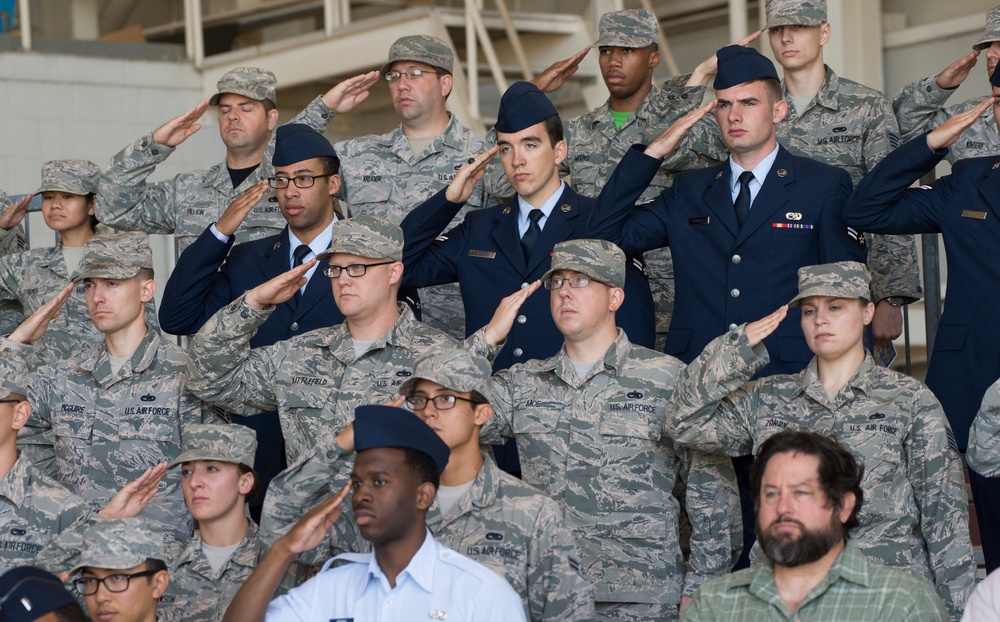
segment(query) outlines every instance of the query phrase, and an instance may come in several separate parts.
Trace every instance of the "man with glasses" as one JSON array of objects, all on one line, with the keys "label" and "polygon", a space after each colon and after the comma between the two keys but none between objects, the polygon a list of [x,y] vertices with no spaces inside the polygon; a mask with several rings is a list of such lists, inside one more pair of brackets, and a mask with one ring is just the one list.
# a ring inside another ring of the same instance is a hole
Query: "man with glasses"
[{"label": "man with glasses", "polygon": [[[555,357],[518,364],[494,375],[491,388],[494,417],[485,423],[480,436],[486,443],[514,437],[520,454],[524,480],[556,500],[579,547],[584,574],[595,585],[597,620],[677,620],[678,608],[704,581],[728,573],[740,548],[742,532],[735,478],[730,460],[676,447],[660,430],[682,363],[673,357],[632,344],[614,320],[624,300],[625,254],[609,241],[581,239],[556,244],[550,269],[543,277],[555,323],[565,340]],[[685,506],[692,528],[688,569],[678,541],[680,506],[671,493],[678,478],[686,484]],[[496,339],[514,323],[518,310],[509,304],[503,320],[490,325]]]},{"label": "man with glasses", "polygon": [[[387,81],[393,107],[401,123],[388,134],[362,136],[337,143],[335,147],[342,160],[340,197],[346,202],[348,215],[366,214],[377,215],[399,225],[410,210],[448,185],[460,166],[483,151],[483,135],[462,125],[447,109],[447,100],[453,88],[453,52],[446,41],[427,35],[412,35],[399,38],[390,48],[387,60],[379,70]],[[459,339],[464,335],[465,318],[457,285],[444,285],[420,290],[423,320]],[[466,211],[486,205],[483,184],[478,184],[465,209],[452,223],[457,225]]]},{"label": "man with glasses", "polygon": [[290,464],[346,426],[357,405],[391,400],[411,372],[414,360],[426,349],[439,343],[454,343],[450,337],[417,320],[408,306],[396,302],[403,271],[403,232],[399,227],[378,216],[360,215],[335,223],[330,246],[317,257],[327,262],[322,271],[330,280],[336,304],[346,319],[338,326],[323,328],[267,346],[251,349],[250,339],[260,325],[304,285],[306,272],[315,267],[317,259],[310,260],[248,291],[214,315],[192,340],[188,373],[191,390],[205,400],[240,414],[253,415],[260,411],[278,409],[286,444],[286,456]]},{"label": "man with glasses", "polygon": [[73,586],[82,596],[92,622],[163,622],[163,617],[157,614],[158,598],[164,594],[169,582],[162,532],[154,525],[137,517],[105,521],[94,525],[86,531],[84,545],[77,563],[70,573]]},{"label": "man with glasses", "polygon": [[[427,525],[441,543],[486,566],[507,580],[523,601],[529,621],[593,621],[593,588],[583,576],[575,543],[565,527],[559,506],[544,494],[500,470],[479,446],[479,430],[492,415],[489,362],[463,348],[436,347],[419,358],[393,405],[405,403],[440,436],[450,449],[448,463],[441,475],[436,499],[427,512]],[[271,543],[294,526],[306,508],[314,507],[338,491],[345,481],[331,477],[354,454],[353,424],[337,435],[335,445],[318,447],[306,458],[277,477],[266,504],[261,527],[262,537]],[[340,521],[326,544],[309,553],[293,571],[296,578],[313,574],[313,566],[344,550],[362,551],[368,548],[353,521]]]}]

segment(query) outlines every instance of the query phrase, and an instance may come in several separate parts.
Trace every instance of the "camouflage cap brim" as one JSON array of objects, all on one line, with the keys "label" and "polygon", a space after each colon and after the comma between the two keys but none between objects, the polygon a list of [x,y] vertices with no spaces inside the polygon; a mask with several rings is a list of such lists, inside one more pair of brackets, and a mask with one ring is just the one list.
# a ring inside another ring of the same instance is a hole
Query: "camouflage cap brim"
[{"label": "camouflage cap brim", "polygon": [[600,282],[620,288],[624,288],[626,267],[626,257],[619,247],[608,241],[592,239],[575,239],[556,244],[553,249],[551,267],[542,277],[543,281],[549,278],[556,272],[566,270],[578,272]]},{"label": "camouflage cap brim", "polygon": [[410,396],[418,383],[422,380],[433,382],[448,390],[465,393],[477,392],[489,402],[492,398],[491,387],[491,378],[492,370],[488,361],[460,347],[437,346],[423,353],[415,362],[413,375],[399,387],[399,395]]},{"label": "camouflage cap brim", "polygon": [[834,263],[805,266],[798,269],[798,294],[787,304],[791,307],[800,306],[805,299],[815,296],[848,299],[861,299],[870,300],[871,277],[867,267],[860,262],[843,261]]},{"label": "camouflage cap brim", "polygon": [[769,29],[784,26],[819,26],[827,21],[827,9],[826,0],[767,0],[765,8],[766,19],[764,28]]},{"label": "camouflage cap brim", "polygon": [[989,47],[993,42],[1000,41],[1000,7],[996,7],[987,12],[986,17],[986,24],[983,36],[973,45],[973,49],[978,50],[982,50]]}]

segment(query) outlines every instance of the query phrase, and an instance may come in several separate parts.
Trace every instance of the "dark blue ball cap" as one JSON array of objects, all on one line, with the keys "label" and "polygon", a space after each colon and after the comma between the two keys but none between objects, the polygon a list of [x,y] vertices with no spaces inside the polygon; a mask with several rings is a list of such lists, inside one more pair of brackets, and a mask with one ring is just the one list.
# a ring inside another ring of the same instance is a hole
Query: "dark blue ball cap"
[{"label": "dark blue ball cap", "polygon": [[772,62],[753,48],[737,45],[730,45],[721,49],[716,53],[718,60],[718,70],[713,85],[714,90],[726,89],[750,81],[767,78],[780,80]]},{"label": "dark blue ball cap", "polygon": [[422,420],[412,412],[397,407],[378,405],[366,405],[355,408],[354,432],[356,452],[383,447],[414,449],[428,455],[438,467],[438,474],[442,473],[449,460],[450,450],[446,443]]},{"label": "dark blue ball cap", "polygon": [[314,158],[331,156],[336,157],[336,153],[332,145],[327,138],[314,129],[304,124],[292,123],[277,127],[276,133],[276,143],[272,163],[275,167],[288,165]]},{"label": "dark blue ball cap", "polygon": [[497,131],[507,133],[516,133],[559,114],[546,95],[533,84],[529,82],[520,81],[512,84],[502,96],[495,126]]},{"label": "dark blue ball cap", "polygon": [[0,622],[31,622],[53,611],[71,604],[77,604],[75,599],[56,576],[39,568],[28,566],[22,566],[7,571],[0,578]]}]

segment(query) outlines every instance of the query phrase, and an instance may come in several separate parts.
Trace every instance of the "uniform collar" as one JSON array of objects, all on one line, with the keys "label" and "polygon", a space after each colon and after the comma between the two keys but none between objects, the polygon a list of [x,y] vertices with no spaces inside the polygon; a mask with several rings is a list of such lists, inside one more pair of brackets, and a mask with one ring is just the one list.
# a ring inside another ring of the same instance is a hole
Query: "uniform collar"
[{"label": "uniform collar", "polygon": [[[378,337],[368,351],[378,350],[393,346],[405,349],[409,349],[412,342],[413,334],[417,328],[418,322],[409,307],[404,303],[396,302],[400,314],[390,331]],[[318,343],[329,348],[334,356],[343,363],[348,365],[357,360],[354,356],[352,338],[345,322],[335,327],[319,339]]]},{"label": "uniform collar", "polygon": [[601,126],[610,126],[612,134],[625,128],[636,121],[636,119],[648,120],[652,118],[651,106],[650,102],[656,99],[659,90],[654,83],[650,91],[637,108],[636,110],[622,126],[620,130],[614,129],[614,122],[611,114],[610,99],[606,100],[602,106],[596,110],[596,114],[592,115],[591,128],[595,129]]},{"label": "uniform collar", "polygon": [[153,362],[160,343],[159,331],[147,326],[147,333],[141,341],[135,352],[130,359],[130,365],[123,366],[116,376],[112,375],[110,357],[103,341],[89,355],[80,361],[79,368],[83,371],[90,372],[101,387],[106,387],[122,378],[143,372],[149,368]]},{"label": "uniform collar", "polygon": [[[481,452],[483,460],[483,465],[474,480],[471,488],[458,502],[449,518],[453,519],[470,513],[473,508],[484,508],[494,505],[500,487],[501,473],[499,468],[495,463],[492,458]],[[441,520],[435,522],[446,522],[436,498],[431,509]]]},{"label": "uniform collar", "polygon": [[[828,65],[824,65],[825,71],[825,77],[818,91],[812,100],[817,104],[833,111],[839,111],[839,78],[835,73]],[[790,101],[785,82],[783,80],[782,85],[782,90],[783,98]],[[794,111],[794,107],[790,103],[789,108],[789,115]],[[796,110],[794,114],[798,114]]]},{"label": "uniform collar", "polygon": [[[458,122],[456,118],[452,113],[448,112],[449,121],[441,133],[434,137],[427,154],[439,153],[445,147],[453,149],[462,149],[462,144],[457,132]],[[377,142],[399,154],[410,149],[408,140],[402,130],[401,124],[387,134],[375,138]],[[418,158],[422,154],[413,154],[414,158]]]},{"label": "uniform collar", "polygon": [[217,573],[213,571],[202,550],[202,540],[200,531],[196,531],[193,537],[184,547],[177,559],[174,566],[175,570],[186,565],[190,565],[192,570],[214,581],[220,579],[233,565],[251,569],[256,566],[258,559],[258,548],[256,544],[258,528],[254,521],[248,519],[249,525],[243,538],[238,545],[237,549],[226,563],[222,565]]},{"label": "uniform collar", "polygon": [[551,371],[570,386],[577,388],[587,382],[593,377],[606,371],[618,375],[630,354],[632,345],[624,331],[618,327],[618,335],[604,355],[591,369],[582,381],[578,377],[570,359],[569,358],[564,345],[556,356],[548,360],[542,369]]},{"label": "uniform collar", "polygon": [[[398,587],[408,580],[412,580],[415,584],[428,593],[433,593],[434,585],[434,573],[437,562],[439,544],[434,539],[430,531],[425,529],[425,538],[423,543],[407,565],[396,578],[396,586]],[[358,601],[363,598],[364,592],[373,581],[378,583],[384,593],[388,593],[391,588],[387,579],[379,566],[375,552],[372,552],[368,565],[367,581],[361,583],[361,588],[356,597]]]},{"label": "uniform collar", "polygon": [[[856,372],[834,398],[834,406],[853,400],[856,391],[868,396],[872,394],[871,377],[871,372],[877,366],[871,354],[866,351],[864,360]],[[827,404],[830,400],[818,377],[818,359],[815,356],[800,374],[800,390],[822,404]]]}]

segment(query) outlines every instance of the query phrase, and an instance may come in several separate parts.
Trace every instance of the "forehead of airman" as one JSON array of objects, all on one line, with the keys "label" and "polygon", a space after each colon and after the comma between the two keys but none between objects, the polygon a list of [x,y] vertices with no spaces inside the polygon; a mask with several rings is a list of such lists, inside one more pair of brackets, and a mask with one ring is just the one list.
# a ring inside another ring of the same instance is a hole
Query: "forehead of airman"
[{"label": "forehead of airman", "polygon": [[101,233],[90,238],[84,245],[84,254],[81,264],[80,273],[75,277],[78,281],[87,278],[97,278],[121,280],[135,276],[141,268],[153,268],[152,254],[147,234],[140,232],[117,232],[113,233]]},{"label": "forehead of airman", "polygon": [[562,270],[575,271],[601,282],[623,288],[625,283],[626,259],[622,250],[614,244],[605,240],[583,239],[576,239],[558,243],[553,247],[551,269],[541,278],[546,279],[556,272]]},{"label": "forehead of airman", "polygon": [[382,65],[380,72],[383,77],[390,69],[392,64],[398,61],[409,61],[420,62],[445,71],[449,74],[453,73],[454,57],[453,51],[446,42],[439,38],[427,35],[413,35],[402,37],[396,40],[390,48],[387,62]]},{"label": "forehead of airman", "polygon": [[599,40],[590,47],[609,46],[631,48],[643,48],[658,42],[659,32],[659,23],[655,15],[646,9],[632,9],[602,14],[599,23]]},{"label": "forehead of airman", "polygon": [[41,175],[42,179],[40,187],[34,194],[55,191],[84,195],[96,193],[100,176],[100,168],[92,162],[84,160],[56,160],[45,162],[42,166]]},{"label": "forehead of airman", "polygon": [[252,469],[257,445],[256,432],[252,429],[243,425],[191,424],[184,427],[181,434],[181,453],[168,465],[173,468],[185,462],[197,460],[209,460],[241,464]]},{"label": "forehead of airman", "polygon": [[458,392],[478,392],[490,402],[491,396],[491,366],[487,360],[470,352],[464,348],[448,346],[437,346],[423,353],[415,363],[413,376],[403,383],[399,391],[400,395],[410,396],[420,380],[426,380],[436,383],[447,389]]},{"label": "forehead of airman", "polygon": [[349,254],[371,259],[390,259],[394,261],[402,261],[404,239],[401,228],[385,219],[374,215],[363,214],[340,220],[334,225],[331,246],[317,257],[322,259],[336,253]]},{"label": "forehead of airman", "polygon": [[162,530],[148,520],[141,518],[124,518],[98,521],[85,531],[83,540],[84,544],[78,562],[71,572],[74,574],[86,567],[106,569],[128,569],[139,565],[147,559],[154,559],[165,561],[164,547]]},{"label": "forehead of airman", "polygon": [[869,270],[863,263],[852,261],[839,262],[801,267],[798,271],[798,294],[789,302],[789,306],[800,306],[805,298],[816,296],[850,299],[871,299],[870,287],[871,277]]},{"label": "forehead of airman", "polygon": [[986,17],[986,26],[983,36],[973,45],[973,49],[980,50],[987,48],[995,41],[1000,41],[1000,5],[987,12]]},{"label": "forehead of airman", "polygon": [[239,67],[226,72],[219,80],[217,84],[217,92],[210,100],[210,105],[217,106],[222,95],[227,94],[235,94],[259,101],[268,100],[276,106],[276,77],[272,72],[254,67]]},{"label": "forehead of airman", "polygon": [[827,21],[827,5],[826,0],[767,0],[765,5],[766,17],[765,29],[783,26],[817,26]]}]

